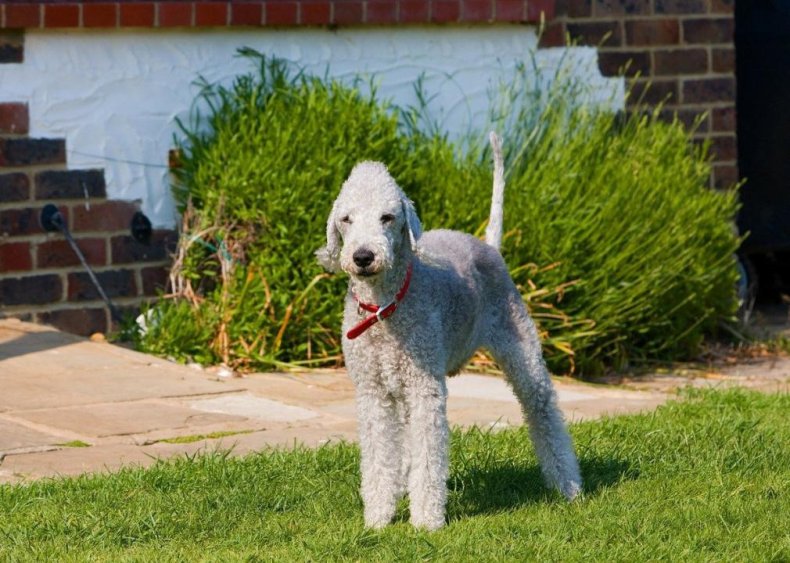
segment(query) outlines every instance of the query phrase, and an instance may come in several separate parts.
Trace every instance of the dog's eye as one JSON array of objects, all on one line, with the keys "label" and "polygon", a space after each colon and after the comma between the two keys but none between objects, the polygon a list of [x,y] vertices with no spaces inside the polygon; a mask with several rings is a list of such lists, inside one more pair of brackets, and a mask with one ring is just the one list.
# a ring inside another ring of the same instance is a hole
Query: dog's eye
[{"label": "dog's eye", "polygon": [[341,222],[349,224],[353,223],[349,215],[346,215],[341,218]]},{"label": "dog's eye", "polygon": [[383,214],[380,219],[381,223],[384,224],[388,224],[393,222],[395,218],[395,216],[391,214]]}]

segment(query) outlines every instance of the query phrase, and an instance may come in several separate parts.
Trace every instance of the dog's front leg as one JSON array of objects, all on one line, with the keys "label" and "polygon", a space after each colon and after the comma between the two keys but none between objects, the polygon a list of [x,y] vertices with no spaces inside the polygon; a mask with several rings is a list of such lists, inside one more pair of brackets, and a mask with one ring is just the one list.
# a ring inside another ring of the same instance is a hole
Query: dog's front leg
[{"label": "dog's front leg", "polygon": [[403,424],[394,400],[384,389],[377,387],[357,388],[357,403],[361,457],[361,493],[364,505],[364,516],[366,527],[380,528],[390,523],[395,513],[397,501],[402,493],[403,486],[401,482],[402,476]]},{"label": "dog's front leg", "polygon": [[415,385],[410,386],[407,393],[410,414],[408,432],[411,467],[408,486],[410,501],[411,523],[416,527],[435,530],[443,526],[445,522],[445,507],[447,494],[446,483],[449,473],[449,433],[446,412],[447,390],[443,375],[420,374]]}]

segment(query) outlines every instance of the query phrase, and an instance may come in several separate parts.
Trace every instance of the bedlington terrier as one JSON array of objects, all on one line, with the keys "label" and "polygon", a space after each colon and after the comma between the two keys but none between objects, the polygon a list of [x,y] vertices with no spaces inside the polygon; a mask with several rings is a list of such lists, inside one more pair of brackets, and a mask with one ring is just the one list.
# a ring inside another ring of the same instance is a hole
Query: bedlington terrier
[{"label": "bedlington terrier", "polygon": [[413,526],[434,530],[444,526],[447,491],[449,434],[446,412],[447,390],[445,376],[458,373],[479,347],[488,350],[505,373],[523,410],[545,480],[571,501],[580,492],[582,482],[572,443],[557,405],[555,393],[543,359],[538,334],[498,250],[501,242],[504,182],[502,155],[498,137],[490,134],[494,155],[494,191],[485,243],[467,234],[449,230],[434,230],[423,233],[413,205],[382,163],[369,161],[356,164],[335,201],[327,222],[327,244],[315,254],[326,269],[346,272],[351,277],[345,301],[342,346],[349,374],[355,386],[361,453],[362,494],[365,524],[376,529],[391,523],[398,499],[408,491],[410,502],[410,520]]}]

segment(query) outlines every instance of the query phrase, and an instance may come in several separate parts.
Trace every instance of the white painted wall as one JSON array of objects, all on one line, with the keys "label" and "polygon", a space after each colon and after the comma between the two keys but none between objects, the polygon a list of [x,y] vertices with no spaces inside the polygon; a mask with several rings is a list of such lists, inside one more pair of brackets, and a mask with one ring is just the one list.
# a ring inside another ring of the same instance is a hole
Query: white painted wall
[{"label": "white painted wall", "polygon": [[[24,64],[0,66],[0,101],[25,101],[29,104],[32,137],[66,137],[69,168],[104,167],[110,199],[142,199],[143,209],[156,226],[171,227],[177,218],[168,185],[167,156],[175,129],[174,117],[185,117],[198,90],[192,83],[199,73],[210,81],[230,82],[233,76],[251,70],[247,61],[234,55],[242,45],[301,64],[308,70],[323,75],[328,66],[330,75],[348,80],[359,73],[376,76],[380,96],[403,106],[416,103],[412,84],[423,72],[428,92],[435,94],[429,109],[453,136],[486,125],[489,91],[513,75],[515,64],[527,61],[538,46],[535,30],[530,27],[505,25],[469,27],[368,28],[331,31],[320,29],[279,30],[87,31],[26,31]],[[623,105],[623,80],[600,77],[595,49],[575,48],[565,55],[577,75],[590,84],[592,101]],[[564,49],[537,50],[538,67],[551,76],[563,56]]]}]

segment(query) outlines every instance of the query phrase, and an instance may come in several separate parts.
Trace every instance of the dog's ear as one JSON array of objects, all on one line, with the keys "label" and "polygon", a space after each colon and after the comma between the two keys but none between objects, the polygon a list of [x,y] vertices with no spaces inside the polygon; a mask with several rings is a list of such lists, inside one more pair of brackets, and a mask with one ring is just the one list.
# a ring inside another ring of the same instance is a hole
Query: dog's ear
[{"label": "dog's ear", "polygon": [[417,242],[422,234],[422,226],[415,209],[413,202],[407,198],[404,197],[401,201],[404,214],[406,221],[406,225],[412,250],[416,252],[417,248]]},{"label": "dog's ear", "polygon": [[337,272],[341,269],[339,259],[340,255],[341,239],[339,231],[336,225],[337,202],[335,202],[328,218],[326,229],[326,237],[327,245],[317,250],[315,254],[318,261],[325,269],[331,272]]}]

